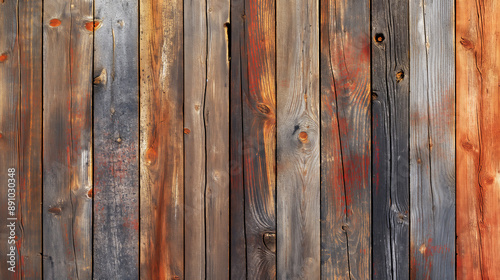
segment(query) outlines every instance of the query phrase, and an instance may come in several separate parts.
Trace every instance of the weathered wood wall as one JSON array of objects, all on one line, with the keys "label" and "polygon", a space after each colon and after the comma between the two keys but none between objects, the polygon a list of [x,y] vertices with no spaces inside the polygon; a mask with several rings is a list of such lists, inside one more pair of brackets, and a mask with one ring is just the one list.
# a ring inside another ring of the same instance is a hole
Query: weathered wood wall
[{"label": "weathered wood wall", "polygon": [[[498,118],[500,114],[498,91],[500,59],[497,15],[500,5],[492,0],[371,0],[354,1],[338,0],[116,0],[0,0],[0,279],[455,279],[494,279],[500,277],[496,263],[500,232],[498,213],[500,158]],[[10,239],[15,253],[14,272],[9,271]]]}]

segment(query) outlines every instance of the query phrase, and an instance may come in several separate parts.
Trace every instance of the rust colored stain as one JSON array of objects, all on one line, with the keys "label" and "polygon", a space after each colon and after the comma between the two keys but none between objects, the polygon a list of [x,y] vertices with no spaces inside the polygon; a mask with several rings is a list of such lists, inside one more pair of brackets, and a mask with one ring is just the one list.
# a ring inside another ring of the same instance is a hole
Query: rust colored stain
[{"label": "rust colored stain", "polygon": [[184,134],[190,134],[190,132],[191,132],[189,128],[184,128]]},{"label": "rust colored stain", "polygon": [[49,211],[47,212],[52,213],[56,215],[60,215],[62,211],[63,210],[59,207],[52,207],[47,210]]},{"label": "rust colored stain", "polygon": [[85,23],[85,27],[87,30],[93,32],[91,31],[95,31],[98,30],[101,26],[101,22],[103,21],[99,21],[95,20],[97,21],[90,21]]},{"label": "rust colored stain", "polygon": [[50,26],[53,27],[57,27],[61,25],[61,20],[57,19],[51,19],[49,23]]},{"label": "rust colored stain", "polygon": [[2,62],[6,61],[8,57],[7,54],[3,53],[5,54],[0,55],[0,62]]},{"label": "rust colored stain", "polygon": [[145,157],[146,161],[147,164],[150,165],[156,162],[157,158],[157,153],[155,149],[151,148],[149,148],[146,153]]},{"label": "rust colored stain", "polygon": [[299,140],[303,143],[307,143],[308,141],[308,134],[305,132],[300,132],[299,135]]}]

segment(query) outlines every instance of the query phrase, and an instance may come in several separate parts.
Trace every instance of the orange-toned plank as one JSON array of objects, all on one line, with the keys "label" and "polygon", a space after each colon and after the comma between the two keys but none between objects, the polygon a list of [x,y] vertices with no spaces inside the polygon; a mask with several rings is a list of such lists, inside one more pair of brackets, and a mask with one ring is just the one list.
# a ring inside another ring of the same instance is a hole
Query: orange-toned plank
[{"label": "orange-toned plank", "polygon": [[500,279],[499,253],[500,249],[500,205],[500,127],[498,121],[500,117],[500,36],[500,22],[498,18],[500,11],[500,3],[495,0],[458,0],[456,20],[457,79],[457,129],[456,133],[457,155],[457,202],[457,279]]}]

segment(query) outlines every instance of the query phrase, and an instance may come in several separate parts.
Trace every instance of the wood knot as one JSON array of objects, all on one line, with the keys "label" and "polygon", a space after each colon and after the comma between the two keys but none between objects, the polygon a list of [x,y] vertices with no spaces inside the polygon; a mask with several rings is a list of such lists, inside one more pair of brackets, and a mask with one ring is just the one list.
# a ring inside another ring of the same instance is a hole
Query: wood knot
[{"label": "wood knot", "polygon": [[418,160],[417,158],[417,163],[420,164],[422,162],[420,158]]},{"label": "wood knot", "polygon": [[149,148],[146,152],[145,156],[146,164],[150,165],[156,162],[157,158],[157,153],[155,149],[153,148]]},{"label": "wood knot", "polygon": [[372,92],[371,97],[372,100],[374,100],[378,99],[378,94],[374,92]]},{"label": "wood knot", "polygon": [[271,112],[270,108],[266,104],[260,103],[257,106],[258,110],[263,114],[269,114]]},{"label": "wood knot", "polygon": [[264,233],[263,238],[264,245],[265,245],[267,249],[274,253],[276,252],[276,233],[274,232],[266,232],[268,233]]},{"label": "wood knot", "polygon": [[87,193],[87,197],[89,198],[93,198],[93,188],[90,188]]},{"label": "wood knot", "polygon": [[103,21],[96,20],[94,21],[89,21],[85,23],[85,27],[88,31],[92,32],[98,30],[101,26],[101,22]]},{"label": "wood knot", "polygon": [[374,38],[376,42],[381,43],[385,40],[385,36],[381,33],[377,33],[375,36],[375,38]]},{"label": "wood knot", "polygon": [[107,80],[107,73],[106,69],[102,69],[102,70],[99,76],[95,78],[94,77],[93,84],[97,85],[98,84],[106,84]]},{"label": "wood knot", "polygon": [[480,183],[480,185],[484,186],[493,184],[494,180],[494,177],[487,173],[483,173],[479,175]]},{"label": "wood knot", "polygon": [[402,81],[404,79],[405,75],[403,71],[401,69],[400,71],[396,73],[396,80],[398,83]]},{"label": "wood knot", "polygon": [[63,210],[59,207],[52,207],[48,209],[48,212],[53,214],[56,215],[60,215],[62,211]]},{"label": "wood knot", "polygon": [[343,224],[341,227],[344,232],[347,232],[349,228],[350,227],[346,224]]},{"label": "wood knot", "polygon": [[191,132],[189,128],[184,128],[184,134],[186,134],[187,135],[191,133],[189,132]]},{"label": "wood knot", "polygon": [[460,42],[463,47],[468,50],[470,50],[474,49],[474,44],[470,40],[463,38],[461,38]]},{"label": "wood knot", "polygon": [[308,135],[307,133],[303,131],[304,132],[300,132],[299,135],[299,140],[303,143],[307,143],[308,141]]},{"label": "wood knot", "polygon": [[122,141],[121,137],[118,137],[116,140],[117,143],[121,143]]},{"label": "wood knot", "polygon": [[4,54],[0,55],[0,62],[5,62],[7,60],[8,56],[5,52]]},{"label": "wood knot", "polygon": [[463,141],[465,142],[462,142],[462,147],[465,149],[463,150],[470,151],[473,149],[473,145],[467,141]]},{"label": "wood knot", "polygon": [[61,20],[54,18],[55,19],[51,19],[49,22],[49,26],[53,27],[57,27],[61,25]]}]

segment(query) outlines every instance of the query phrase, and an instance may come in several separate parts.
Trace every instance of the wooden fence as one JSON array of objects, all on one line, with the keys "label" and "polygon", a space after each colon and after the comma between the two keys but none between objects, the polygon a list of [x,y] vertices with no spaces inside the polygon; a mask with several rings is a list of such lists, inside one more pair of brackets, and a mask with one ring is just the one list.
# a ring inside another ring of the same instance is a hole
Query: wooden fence
[{"label": "wooden fence", "polygon": [[23,0],[0,0],[0,279],[466,279],[500,279],[500,40],[500,3],[494,0]]}]

